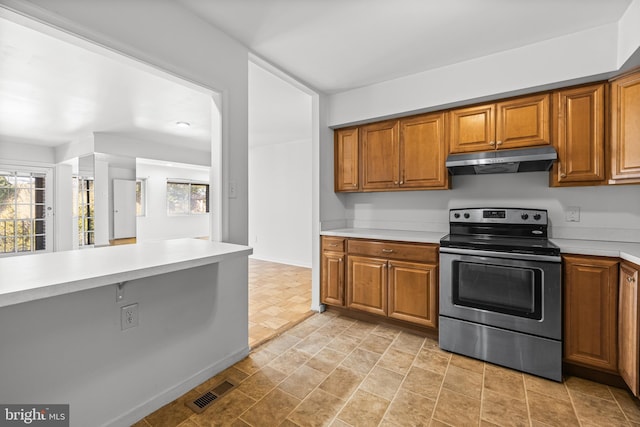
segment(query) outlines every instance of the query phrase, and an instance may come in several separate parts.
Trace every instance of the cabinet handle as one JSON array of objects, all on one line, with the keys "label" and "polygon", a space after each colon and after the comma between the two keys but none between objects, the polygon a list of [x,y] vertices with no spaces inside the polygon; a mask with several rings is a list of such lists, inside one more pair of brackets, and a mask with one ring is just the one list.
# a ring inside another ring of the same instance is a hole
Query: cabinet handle
[{"label": "cabinet handle", "polygon": [[496,145],[498,146],[503,144],[503,142],[501,141],[497,141]]},{"label": "cabinet handle", "polygon": [[339,245],[334,243],[333,244],[329,244],[329,246],[333,247],[337,247]]},{"label": "cabinet handle", "polygon": [[488,144],[491,146],[494,146],[495,144],[495,142],[494,141],[490,141]]},{"label": "cabinet handle", "polygon": [[382,249],[382,252],[385,253],[392,253],[395,251],[392,249]]},{"label": "cabinet handle", "polygon": [[635,278],[633,277],[628,276],[627,278],[627,282],[631,283],[635,282]]}]

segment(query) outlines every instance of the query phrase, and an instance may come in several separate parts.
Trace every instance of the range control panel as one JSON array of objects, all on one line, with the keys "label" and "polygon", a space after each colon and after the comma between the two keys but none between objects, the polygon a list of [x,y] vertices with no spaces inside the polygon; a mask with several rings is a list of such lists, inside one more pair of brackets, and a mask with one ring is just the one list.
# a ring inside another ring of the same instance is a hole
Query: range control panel
[{"label": "range control panel", "polygon": [[464,209],[450,209],[450,223],[481,223],[504,224],[533,224],[548,225],[547,210],[514,208],[466,208]]}]

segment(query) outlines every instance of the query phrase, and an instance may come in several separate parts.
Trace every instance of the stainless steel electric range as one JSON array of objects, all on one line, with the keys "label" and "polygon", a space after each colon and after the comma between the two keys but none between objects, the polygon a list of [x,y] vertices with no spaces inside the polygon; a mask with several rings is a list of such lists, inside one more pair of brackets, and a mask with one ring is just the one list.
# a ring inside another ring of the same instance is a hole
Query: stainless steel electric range
[{"label": "stainless steel electric range", "polygon": [[559,248],[548,240],[548,219],[547,210],[503,208],[472,208],[450,210],[450,234],[440,240],[440,294],[439,345],[443,349],[558,381],[562,381],[562,309],[561,260]]}]

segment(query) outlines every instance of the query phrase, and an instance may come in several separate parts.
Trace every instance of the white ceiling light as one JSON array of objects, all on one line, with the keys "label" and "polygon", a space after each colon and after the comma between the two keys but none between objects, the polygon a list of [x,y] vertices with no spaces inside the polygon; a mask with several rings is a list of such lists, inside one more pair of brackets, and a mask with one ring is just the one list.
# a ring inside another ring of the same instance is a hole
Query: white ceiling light
[{"label": "white ceiling light", "polygon": [[176,121],[176,126],[182,128],[189,128],[191,126],[189,122],[182,121],[178,121],[177,123]]}]

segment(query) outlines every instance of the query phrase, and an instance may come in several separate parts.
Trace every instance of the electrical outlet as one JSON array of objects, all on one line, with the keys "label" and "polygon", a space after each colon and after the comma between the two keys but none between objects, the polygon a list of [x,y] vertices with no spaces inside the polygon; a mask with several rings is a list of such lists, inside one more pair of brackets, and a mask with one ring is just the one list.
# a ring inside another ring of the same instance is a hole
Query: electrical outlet
[{"label": "electrical outlet", "polygon": [[565,221],[570,222],[579,222],[580,220],[580,208],[578,207],[567,207],[567,209],[565,212]]},{"label": "electrical outlet", "polygon": [[139,322],[138,309],[138,304],[136,303],[125,306],[121,308],[121,330],[125,330],[131,328],[137,327]]}]

